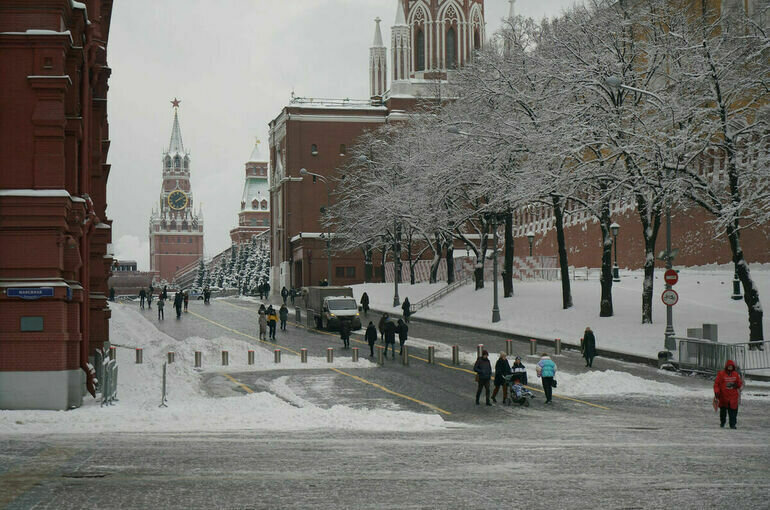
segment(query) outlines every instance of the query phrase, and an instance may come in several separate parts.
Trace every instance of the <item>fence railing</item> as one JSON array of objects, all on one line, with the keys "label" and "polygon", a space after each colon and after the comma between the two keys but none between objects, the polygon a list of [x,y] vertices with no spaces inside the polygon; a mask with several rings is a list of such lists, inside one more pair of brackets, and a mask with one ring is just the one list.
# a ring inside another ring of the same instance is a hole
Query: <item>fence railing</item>
[{"label": "fence railing", "polygon": [[763,342],[757,342],[737,344],[743,346],[743,358],[740,360],[735,360],[744,372],[760,370],[770,369],[770,340]]},{"label": "fence railing", "polygon": [[678,343],[679,365],[680,369],[709,373],[715,373],[723,369],[726,361],[732,359],[743,369],[742,364],[744,358],[745,344],[728,344],[703,340],[687,338],[676,338]]},{"label": "fence railing", "polygon": [[458,288],[468,283],[473,279],[473,275],[471,274],[449,285],[442,287],[441,289],[416,303],[412,304],[410,308],[412,313],[420,309],[434,302],[457,289]]}]

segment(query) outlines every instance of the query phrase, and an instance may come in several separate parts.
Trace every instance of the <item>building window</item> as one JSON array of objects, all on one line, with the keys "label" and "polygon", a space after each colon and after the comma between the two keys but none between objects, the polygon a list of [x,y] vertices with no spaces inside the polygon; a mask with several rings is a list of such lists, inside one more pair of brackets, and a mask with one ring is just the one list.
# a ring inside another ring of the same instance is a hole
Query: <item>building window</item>
[{"label": "building window", "polygon": [[457,52],[456,33],[454,28],[450,27],[447,31],[446,36],[446,64],[448,69],[457,69]]},{"label": "building window", "polygon": [[339,154],[342,156],[346,155],[346,145],[344,144],[340,144]]},{"label": "building window", "polygon": [[269,220],[266,218],[262,220],[263,227],[264,226],[268,226],[269,224]]},{"label": "building window", "polygon": [[337,278],[355,278],[356,271],[354,266],[336,266],[335,269],[335,274]]},{"label": "building window", "polygon": [[317,156],[318,154],[318,148],[317,144],[312,144],[311,147],[311,155],[313,156]]},{"label": "building window", "polygon": [[345,273],[345,267],[344,267],[339,266],[335,267],[335,275],[337,278],[341,278],[344,277]]},{"label": "building window", "polygon": [[252,218],[250,223],[251,226],[257,226],[257,222],[256,218]]},{"label": "building window", "polygon": [[262,210],[267,210],[268,206],[268,204],[267,200],[262,200],[261,205]]},{"label": "building window", "polygon": [[425,71],[425,40],[424,33],[422,29],[418,29],[416,37],[415,47],[416,51],[416,71]]},{"label": "building window", "polygon": [[474,34],[474,48],[475,50],[479,50],[481,46],[479,29],[478,31],[477,29]]},{"label": "building window", "polygon": [[350,267],[346,267],[346,277],[351,278],[355,278],[355,267],[353,266],[348,266]]},{"label": "building window", "polygon": [[179,169],[180,167],[180,160],[179,156],[175,156],[174,159],[174,167],[175,169]]}]

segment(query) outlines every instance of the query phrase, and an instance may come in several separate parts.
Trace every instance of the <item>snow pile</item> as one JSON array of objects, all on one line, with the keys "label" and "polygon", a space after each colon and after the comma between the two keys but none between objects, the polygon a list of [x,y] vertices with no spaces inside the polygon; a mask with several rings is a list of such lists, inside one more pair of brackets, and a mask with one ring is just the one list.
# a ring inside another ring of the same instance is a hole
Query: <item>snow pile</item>
[{"label": "snow pile", "polygon": [[[660,382],[613,370],[604,370],[577,374],[573,374],[557,371],[556,378],[558,386],[553,393],[566,396],[596,396],[637,395],[675,397],[700,397],[707,398],[714,393],[706,389],[692,388],[687,388],[668,383]],[[539,381],[536,377],[532,380],[532,375],[528,373],[529,382]]]},{"label": "snow pile", "polygon": [[[425,431],[443,428],[446,424],[439,415],[381,409],[358,409],[339,405],[326,409],[295,397],[287,399],[285,394],[291,391],[285,384],[277,383],[282,395],[260,392],[242,396],[215,398],[206,396],[200,385],[201,374],[193,368],[194,350],[202,350],[204,363],[215,366],[214,372],[258,371],[276,369],[271,351],[245,341],[224,337],[212,341],[194,337],[180,342],[159,331],[140,314],[129,307],[112,303],[111,337],[115,343],[143,348],[143,364],[134,364],[134,349],[117,348],[119,370],[118,402],[113,406],[100,407],[99,402],[87,396],[82,407],[71,411],[0,411],[0,433],[135,432],[217,431],[251,429],[311,430],[317,429]],[[347,358],[328,365],[324,359],[308,357],[308,365],[299,363],[299,357],[284,353],[280,369],[319,368],[355,366],[361,368],[374,365],[363,359],[354,365]],[[167,385],[168,407],[160,409],[162,368],[167,351],[176,351],[176,362],[167,366]],[[220,367],[222,349],[229,350],[231,359],[237,362],[227,367]],[[247,365],[246,351],[255,349],[255,366]]]}]

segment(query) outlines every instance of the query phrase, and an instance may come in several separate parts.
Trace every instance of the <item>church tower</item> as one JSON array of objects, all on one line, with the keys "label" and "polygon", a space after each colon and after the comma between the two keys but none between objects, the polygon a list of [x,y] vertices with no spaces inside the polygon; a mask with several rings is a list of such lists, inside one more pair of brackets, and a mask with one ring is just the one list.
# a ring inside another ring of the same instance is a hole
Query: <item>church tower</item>
[{"label": "church tower", "polygon": [[266,231],[270,230],[270,192],[268,172],[269,165],[267,159],[260,150],[259,146],[261,142],[257,140],[248,161],[245,165],[245,181],[240,208],[238,226],[230,231],[232,244],[240,245],[250,242],[253,236],[261,234]]},{"label": "church tower", "polygon": [[152,211],[149,226],[150,248],[150,270],[159,272],[161,279],[172,283],[176,271],[199,260],[203,255],[203,220],[200,210],[196,215],[190,181],[190,158],[183,145],[178,116],[179,101],[175,98],[172,102],[174,110],[173,124],[168,150],[163,153],[163,178],[158,207]]},{"label": "church tower", "polygon": [[409,76],[412,68],[411,64],[413,59],[411,53],[410,32],[409,27],[405,21],[405,8],[402,0],[398,0],[395,23],[391,28],[391,61],[393,72],[392,80],[395,82],[406,80]]},{"label": "church tower", "polygon": [[387,50],[383,43],[380,27],[381,20],[379,17],[375,19],[376,24],[373,44],[370,50],[370,97],[373,99],[378,98],[382,98],[387,88]]}]

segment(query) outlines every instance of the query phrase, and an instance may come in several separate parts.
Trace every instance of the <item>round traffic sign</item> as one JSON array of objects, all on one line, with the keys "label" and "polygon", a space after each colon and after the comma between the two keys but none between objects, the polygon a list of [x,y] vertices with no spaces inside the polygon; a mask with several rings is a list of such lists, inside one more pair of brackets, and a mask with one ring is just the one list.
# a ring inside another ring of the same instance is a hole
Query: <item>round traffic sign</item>
[{"label": "round traffic sign", "polygon": [[667,284],[672,285],[676,284],[678,281],[678,272],[673,269],[668,269],[664,274],[664,279]]},{"label": "round traffic sign", "polygon": [[674,306],[678,301],[678,295],[676,291],[670,289],[664,291],[661,296],[662,302],[668,306]]}]

